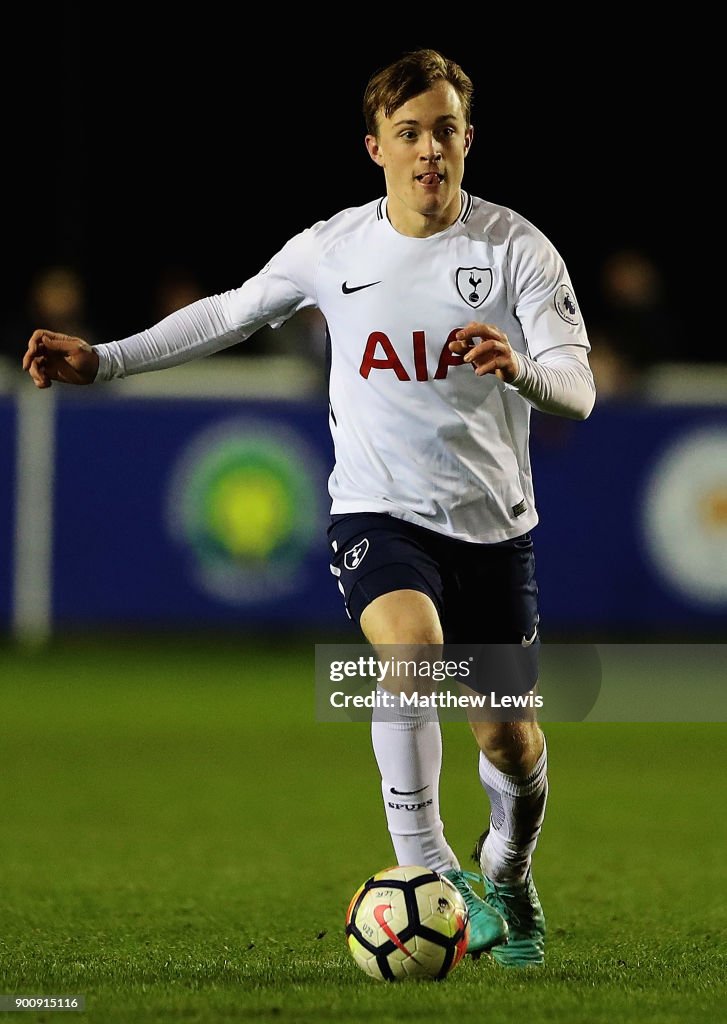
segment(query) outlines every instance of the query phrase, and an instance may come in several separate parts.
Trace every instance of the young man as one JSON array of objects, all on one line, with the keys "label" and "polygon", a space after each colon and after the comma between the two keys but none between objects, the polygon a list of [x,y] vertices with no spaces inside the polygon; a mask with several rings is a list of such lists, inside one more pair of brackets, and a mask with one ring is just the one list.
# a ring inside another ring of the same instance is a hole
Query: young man
[{"label": "young man", "polygon": [[[589,345],[565,265],[549,241],[522,216],[463,191],[464,164],[473,139],[471,81],[460,67],[433,50],[418,50],[372,76],[364,97],[367,153],[384,171],[386,196],[316,224],[292,238],[259,273],[235,290],[200,300],[136,335],[93,348],[80,339],[39,330],[32,335],[22,364],[40,389],[56,381],[84,384],[167,367],[237,344],[267,323],[277,327],[301,308],[317,306],[326,318],[330,343],[330,422],[336,463],[330,476],[332,568],[345,596],[347,610],[373,648],[391,644],[429,652],[448,642],[537,645],[538,611],[530,530],[537,523],[528,450],[530,408],[577,419],[588,417],[595,400],[587,356]],[[540,964],[544,955],[545,921],[531,873],[531,859],[543,821],[547,794],[547,757],[544,737],[536,721],[470,723],[479,748],[479,775],[490,802],[490,822],[475,848],[484,883],[484,899],[477,895],[444,836],[437,795],[442,754],[439,723],[413,707],[372,718],[372,741],[381,776],[388,827],[399,864],[421,864],[446,874],[466,897],[471,917],[470,953],[489,951],[504,966]]]}]

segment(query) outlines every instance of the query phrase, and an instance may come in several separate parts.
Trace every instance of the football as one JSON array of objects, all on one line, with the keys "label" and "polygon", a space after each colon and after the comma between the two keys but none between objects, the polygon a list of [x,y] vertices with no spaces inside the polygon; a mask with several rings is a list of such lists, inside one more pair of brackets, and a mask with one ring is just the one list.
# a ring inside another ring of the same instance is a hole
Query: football
[{"label": "football", "polygon": [[465,954],[470,935],[469,914],[463,897],[446,877],[422,866],[395,866],[381,870],[367,879],[352,896],[346,916],[346,937],[349,950],[356,964],[373,979],[392,982],[409,978],[442,980],[450,974]]}]

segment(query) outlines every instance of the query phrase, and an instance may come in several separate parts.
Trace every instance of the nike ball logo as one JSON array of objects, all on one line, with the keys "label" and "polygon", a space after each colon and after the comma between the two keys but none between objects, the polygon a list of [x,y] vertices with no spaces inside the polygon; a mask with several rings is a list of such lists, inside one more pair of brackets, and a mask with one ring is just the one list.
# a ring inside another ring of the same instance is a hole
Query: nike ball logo
[{"label": "nike ball logo", "polygon": [[349,287],[346,281],[342,285],[342,290],[343,294],[351,294],[360,290],[368,288],[381,283],[380,281],[377,281],[361,285]]},{"label": "nike ball logo", "polygon": [[426,785],[414,791],[399,791],[392,787],[391,788],[391,793],[397,795],[401,795],[408,796],[417,794],[428,788]]}]

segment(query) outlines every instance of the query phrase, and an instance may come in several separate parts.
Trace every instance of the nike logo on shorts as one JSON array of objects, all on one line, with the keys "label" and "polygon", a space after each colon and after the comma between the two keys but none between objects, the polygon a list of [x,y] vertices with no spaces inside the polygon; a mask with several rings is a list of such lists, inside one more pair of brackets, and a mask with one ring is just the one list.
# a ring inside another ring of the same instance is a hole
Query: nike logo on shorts
[{"label": "nike logo on shorts", "polygon": [[530,638],[523,636],[521,643],[522,647],[527,647],[531,646],[535,641],[537,636],[538,628],[537,623]]}]

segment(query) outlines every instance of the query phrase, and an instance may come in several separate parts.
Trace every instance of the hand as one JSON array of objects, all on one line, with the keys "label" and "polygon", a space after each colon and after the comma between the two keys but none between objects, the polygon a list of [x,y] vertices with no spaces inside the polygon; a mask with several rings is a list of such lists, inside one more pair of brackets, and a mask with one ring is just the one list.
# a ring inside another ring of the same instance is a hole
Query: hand
[{"label": "hand", "polygon": [[475,374],[479,376],[492,373],[502,381],[510,383],[515,379],[519,370],[519,362],[516,354],[510,346],[506,334],[495,325],[471,322],[457,332],[455,340],[449,344],[450,351],[460,355],[464,354],[464,362],[472,364]]},{"label": "hand", "polygon": [[82,339],[46,330],[35,330],[31,337],[22,363],[23,369],[28,372],[36,387],[42,389],[51,387],[53,381],[79,385],[92,384],[98,371],[99,359],[92,347]]}]

